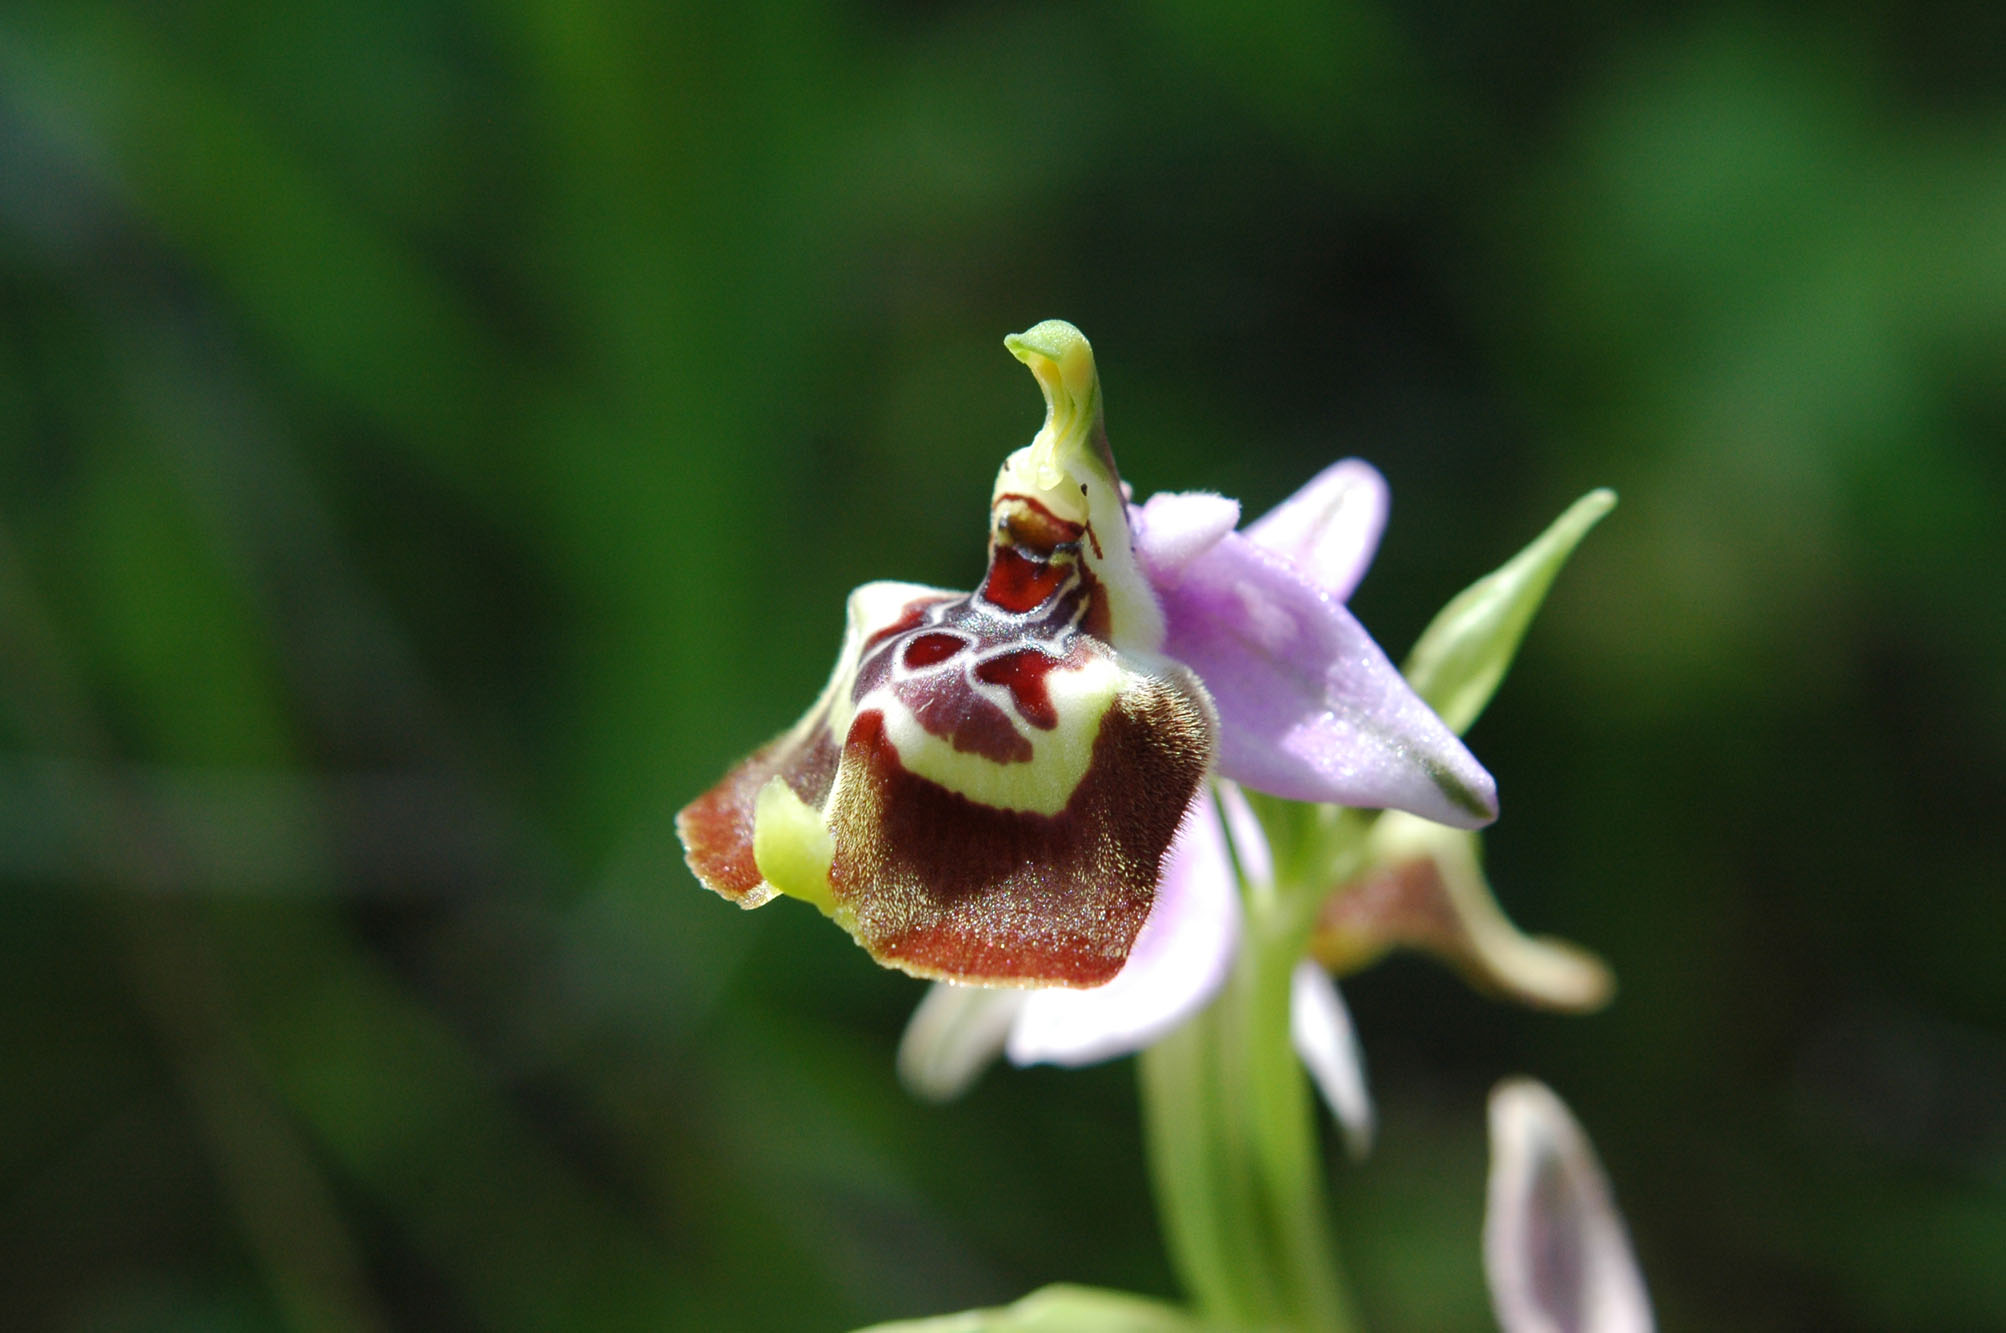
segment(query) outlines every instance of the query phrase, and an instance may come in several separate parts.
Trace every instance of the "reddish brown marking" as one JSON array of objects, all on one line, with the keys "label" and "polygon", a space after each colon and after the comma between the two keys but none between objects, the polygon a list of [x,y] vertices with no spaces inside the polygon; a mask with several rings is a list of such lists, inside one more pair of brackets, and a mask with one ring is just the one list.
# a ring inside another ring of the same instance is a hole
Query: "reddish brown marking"
[{"label": "reddish brown marking", "polygon": [[1034,756],[1032,744],[1020,734],[1003,709],[975,691],[961,672],[957,671],[923,679],[911,679],[895,683],[891,689],[928,733],[948,740],[956,751],[977,754],[1001,764],[1029,762]]},{"label": "reddish brown marking", "polygon": [[828,813],[838,846],[830,878],[837,900],[854,913],[856,937],[879,961],[924,976],[980,983],[1023,982],[1080,986],[1100,985],[1119,971],[1148,912],[1165,850],[1203,776],[1214,740],[1209,719],[1194,695],[1169,682],[1140,682],[1102,719],[1086,776],[1062,812],[1049,816],[1002,810],[978,803],[905,770],[875,711],[858,714],[843,750],[846,781]]},{"label": "reddish brown marking", "polygon": [[1012,693],[1019,715],[1033,725],[1046,730],[1055,728],[1058,721],[1057,713],[1050,700],[1046,680],[1047,674],[1061,663],[1034,648],[1006,653],[986,660],[977,665],[974,674],[981,681],[1006,688]]},{"label": "reddish brown marking", "polygon": [[[915,635],[906,646],[894,641],[866,655],[858,670],[852,698],[861,703],[874,689],[889,688],[926,732],[946,740],[959,752],[979,754],[997,763],[1028,762],[1033,756],[1032,746],[1016,729],[1007,711],[978,692],[962,670],[951,670],[893,679],[891,668],[895,657],[902,657],[909,669],[948,659],[941,651],[949,644],[957,654],[969,646],[967,638],[951,633],[927,632]],[[995,624],[994,617],[977,617],[967,628],[980,640],[981,624]],[[956,610],[967,607],[969,599],[961,599]]]},{"label": "reddish brown marking", "polygon": [[1000,510],[1003,526],[1012,543],[1043,556],[1049,556],[1061,546],[1077,542],[1082,532],[1082,524],[1057,517],[1039,500],[1017,493],[1006,493],[995,501],[993,508]]},{"label": "reddish brown marking", "polygon": [[927,610],[935,601],[921,601],[910,605],[895,622],[874,632],[865,639],[861,651],[866,652],[893,636],[915,629],[923,623]]},{"label": "reddish brown marking", "polygon": [[967,646],[966,641],[955,635],[936,632],[920,635],[909,642],[903,650],[903,663],[908,670],[919,670],[936,665],[956,655]]},{"label": "reddish brown marking", "polygon": [[1080,623],[1080,627],[1086,634],[1103,642],[1109,641],[1111,634],[1111,614],[1107,598],[1098,581],[1089,573],[1084,582],[1089,594],[1085,616]]},{"label": "reddish brown marking", "polygon": [[827,727],[818,727],[806,743],[790,744],[787,736],[768,744],[731,770],[720,782],[681,810],[675,821],[685,847],[687,864],[705,886],[742,906],[757,906],[771,899],[771,891],[760,892],[763,881],[752,851],[757,794],[773,776],[779,776],[810,806],[819,809],[826,801],[834,779],[839,751]]},{"label": "reddish brown marking", "polygon": [[753,858],[753,815],[757,792],[772,775],[755,757],[742,764],[677,814],[676,823],[691,871],[708,888],[732,901],[743,902],[758,889],[763,879]]},{"label": "reddish brown marking", "polygon": [[1033,611],[1047,602],[1063,587],[1071,572],[1070,568],[1023,555],[1014,546],[998,545],[993,548],[989,568],[980,593],[982,598],[1008,612],[1023,614]]}]

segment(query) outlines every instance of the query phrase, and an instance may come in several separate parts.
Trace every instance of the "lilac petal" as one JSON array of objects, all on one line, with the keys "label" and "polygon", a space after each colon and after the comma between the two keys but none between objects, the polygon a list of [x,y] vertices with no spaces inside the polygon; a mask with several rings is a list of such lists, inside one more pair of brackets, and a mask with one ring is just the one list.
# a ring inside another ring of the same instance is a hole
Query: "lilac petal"
[{"label": "lilac petal", "polygon": [[1168,852],[1154,905],[1121,971],[1105,985],[1090,989],[1043,989],[1029,992],[1006,1044],[1010,1060],[1020,1065],[1044,1062],[1076,1067],[1138,1051],[1175,1027],[1205,1004],[1225,978],[1240,934],[1240,907],[1234,873],[1217,808],[1209,795],[1201,792]]},{"label": "lilac petal", "polygon": [[1287,499],[1245,529],[1246,537],[1287,559],[1318,588],[1335,601],[1346,602],[1370,564],[1385,524],[1389,503],[1388,485],[1378,470],[1360,459],[1345,459],[1325,469]]},{"label": "lilac petal", "polygon": [[1559,1098],[1542,1084],[1522,1078],[1504,1081],[1491,1093],[1489,1118],[1492,1157],[1483,1237],[1485,1268],[1495,1314],[1505,1333],[1650,1333],[1654,1325],[1647,1294],[1619,1214],[1588,1139]]},{"label": "lilac petal", "polygon": [[1023,990],[934,983],[909,1021],[897,1052],[897,1068],[902,1081],[913,1094],[930,1101],[946,1101],[961,1096],[1003,1051],[1006,1037],[1030,992]]},{"label": "lilac petal", "polygon": [[1193,492],[1189,493],[1157,493],[1141,506],[1131,506],[1128,512],[1132,539],[1139,559],[1166,576],[1173,577],[1232,532],[1239,519],[1239,502],[1213,493]]},{"label": "lilac petal", "polygon": [[1237,785],[1229,781],[1220,781],[1215,785],[1220,808],[1240,875],[1251,885],[1273,886],[1274,870],[1272,852],[1263,826]]},{"label": "lilac petal", "polygon": [[1340,1125],[1351,1157],[1361,1159],[1369,1152],[1375,1129],[1374,1111],[1366,1082],[1362,1056],[1350,1016],[1331,977],[1314,963],[1306,960],[1298,964],[1292,976],[1291,1031],[1293,1045]]},{"label": "lilac petal", "polygon": [[1219,773],[1285,799],[1404,810],[1457,827],[1479,827],[1496,817],[1495,782],[1441,720],[1426,706],[1347,609],[1319,590],[1287,560],[1234,532],[1179,569],[1158,564],[1146,539],[1137,552],[1162,604],[1168,628],[1164,651],[1197,670],[1214,699],[1220,724]]}]

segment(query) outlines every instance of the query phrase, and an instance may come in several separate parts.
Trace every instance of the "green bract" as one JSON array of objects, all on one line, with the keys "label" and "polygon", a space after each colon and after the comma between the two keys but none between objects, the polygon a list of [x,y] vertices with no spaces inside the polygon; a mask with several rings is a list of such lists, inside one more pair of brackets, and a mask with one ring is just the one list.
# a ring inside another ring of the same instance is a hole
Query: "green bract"
[{"label": "green bract", "polygon": [[1450,600],[1427,627],[1403,667],[1403,673],[1419,695],[1459,734],[1473,724],[1498,688],[1555,576],[1588,531],[1616,505],[1616,493],[1605,488],[1585,494],[1518,555]]}]

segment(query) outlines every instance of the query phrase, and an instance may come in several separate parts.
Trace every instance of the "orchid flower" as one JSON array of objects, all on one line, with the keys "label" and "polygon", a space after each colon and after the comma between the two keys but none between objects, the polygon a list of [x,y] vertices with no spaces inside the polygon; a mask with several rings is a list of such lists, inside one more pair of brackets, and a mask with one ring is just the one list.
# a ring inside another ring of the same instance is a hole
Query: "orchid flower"
[{"label": "orchid flower", "polygon": [[[1360,564],[1355,526],[1332,521],[1354,497],[1355,473],[1331,473],[1247,533],[1234,532],[1238,505],[1217,495],[1165,495],[1131,507],[1108,445],[1092,348],[1072,325],[1050,320],[1004,341],[1044,390],[1047,417],[1033,441],[1005,459],[991,497],[988,573],[972,594],[897,583],[869,583],[850,595],[845,639],[826,690],[796,726],[746,759],[677,816],[690,867],[707,887],[749,909],[784,894],[814,903],[882,964],[935,980],[986,986],[1099,988],[1117,979],[1154,923],[1152,951],[1184,948],[1185,884],[1212,877],[1179,870],[1206,860],[1208,778],[1215,775],[1293,800],[1402,810],[1467,829],[1496,816],[1494,782],[1344,607],[1338,579],[1305,572]],[[1179,833],[1199,850],[1171,854]]]},{"label": "orchid flower", "polygon": [[[688,864],[705,886],[748,909],[787,895],[815,904],[880,963],[936,982],[901,1043],[901,1073],[923,1094],[953,1095],[996,1056],[1076,1065],[1142,1049],[1143,1114],[1167,1243],[1202,1315],[1229,1325],[1345,1331],[1353,1322],[1324,1228],[1315,1137],[1298,1060],[1335,1110],[1355,1154],[1369,1142],[1373,1117],[1355,1037],[1332,978],[1401,945],[1440,952],[1479,985],[1555,1008],[1590,1008],[1608,997],[1608,970],[1573,946],[1521,936],[1489,895],[1473,831],[1496,817],[1495,783],[1458,739],[1490,699],[1553,575],[1614,497],[1588,495],[1521,554],[1450,602],[1398,670],[1345,607],[1385,524],[1386,484],[1368,465],[1347,459],[1242,530],[1238,503],[1214,494],[1163,494],[1136,505],[1113,464],[1091,347],[1072,325],[1050,320],[1004,341],[1044,391],[1046,418],[1031,442],[1006,457],[991,495],[987,574],[973,593],[873,582],[850,594],[843,642],[826,688],[806,714],[677,815]],[[1549,1158],[1587,1230],[1554,1255],[1607,1256],[1583,1139],[1508,1102],[1499,1163],[1535,1161],[1530,1186],[1500,1164],[1492,1191],[1517,1209],[1496,1231],[1495,1254],[1538,1278]],[[1593,1290],[1547,1286],[1499,1311],[1511,1333],[1546,1327],[1524,1312],[1624,1294],[1605,1265]],[[1115,1328],[1136,1311],[1132,1303],[1052,1288],[1038,1312]]]},{"label": "orchid flower", "polygon": [[[1164,870],[1160,904],[1120,975],[1098,990],[1018,992],[935,986],[916,1012],[900,1048],[900,1070],[909,1087],[933,1100],[958,1096],[999,1053],[1017,1064],[1084,1065],[1140,1050],[1185,1020],[1214,994],[1231,964],[1241,928],[1240,881],[1263,893],[1273,888],[1273,865],[1266,837],[1235,783],[1217,782],[1217,811],[1203,805],[1181,833]],[[1540,1007],[1577,1012],[1598,1008],[1614,990],[1608,967],[1576,945],[1523,935],[1500,910],[1482,874],[1477,833],[1392,810],[1371,828],[1363,874],[1328,893],[1305,959],[1292,975],[1291,1038],[1356,1156],[1370,1147],[1374,1117],[1355,1031],[1331,975],[1358,971],[1397,946],[1426,950],[1459,968],[1475,987]],[[1219,546],[1239,564],[1284,562],[1329,602],[1347,601],[1372,561],[1386,519],[1389,490],[1377,470],[1357,459],[1336,463],[1240,534],[1218,538],[1218,497],[1159,494],[1132,516],[1140,558],[1166,596],[1174,643],[1188,644],[1200,635],[1186,625],[1217,625],[1201,600],[1231,582]],[[1412,670],[1461,731],[1481,713],[1553,572],[1609,503],[1604,493],[1575,507],[1516,559],[1445,611],[1462,632],[1424,638]],[[1204,569],[1204,582],[1173,581],[1164,570]],[[1486,644],[1488,655],[1465,661],[1461,645]],[[1225,656],[1186,649],[1187,659],[1203,665]],[[1231,675],[1230,661],[1205,676]]]},{"label": "orchid flower", "polygon": [[[1271,885],[1274,871],[1266,837],[1235,782],[1219,781],[1215,800],[1201,799],[1175,841],[1163,873],[1157,910],[1146,924],[1125,967],[1108,985],[1092,990],[999,991],[936,985],[916,1013],[900,1049],[900,1071],[910,1087],[935,1100],[959,1095],[999,1052],[1017,1063],[1087,1064],[1137,1051],[1182,1022],[1218,988],[1231,963],[1242,927],[1238,883]],[[1253,583],[1247,570],[1340,609],[1368,568],[1385,523],[1389,490],[1378,471],[1360,460],[1344,460],[1328,468],[1242,533],[1231,532],[1238,505],[1213,495],[1160,494],[1130,513],[1140,560],[1163,595],[1173,643],[1255,712],[1274,709],[1288,686],[1270,688],[1237,660],[1227,627],[1259,618],[1231,613],[1253,603],[1239,589]],[[1340,996],[1325,971],[1305,960],[1293,974],[1291,1037],[1357,1155],[1370,1144],[1373,1117],[1354,1031]],[[1339,763],[1358,748],[1333,735],[1342,720],[1316,714],[1292,728],[1295,754]],[[1236,759],[1235,772],[1266,778],[1269,789],[1301,790],[1273,754],[1258,752]]]}]

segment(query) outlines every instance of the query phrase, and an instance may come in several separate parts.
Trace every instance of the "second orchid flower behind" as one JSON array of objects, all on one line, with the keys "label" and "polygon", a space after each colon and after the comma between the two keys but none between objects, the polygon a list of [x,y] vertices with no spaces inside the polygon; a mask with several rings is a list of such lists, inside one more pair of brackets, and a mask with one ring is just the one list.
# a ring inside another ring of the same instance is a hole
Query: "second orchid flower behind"
[{"label": "second orchid flower behind", "polygon": [[677,817],[690,866],[706,886],[747,908],[784,894],[816,904],[883,964],[942,981],[986,986],[1100,987],[1121,975],[1148,923],[1163,933],[1182,908],[1172,840],[1208,837],[1205,783],[1214,774],[1290,800],[1400,810],[1468,829],[1496,816],[1494,782],[1309,566],[1347,563],[1344,477],[1332,477],[1307,506],[1279,511],[1250,533],[1237,533],[1238,504],[1214,495],[1166,495],[1132,508],[1108,447],[1091,347],[1072,325],[1050,320],[1005,342],[1044,390],[1047,418],[1033,441],[1007,458],[992,491],[988,574],[972,594],[894,583],[869,583],[850,596],[845,640],[825,692],[795,727],[747,759]]}]

